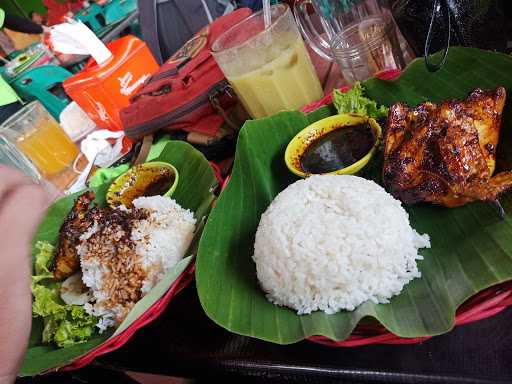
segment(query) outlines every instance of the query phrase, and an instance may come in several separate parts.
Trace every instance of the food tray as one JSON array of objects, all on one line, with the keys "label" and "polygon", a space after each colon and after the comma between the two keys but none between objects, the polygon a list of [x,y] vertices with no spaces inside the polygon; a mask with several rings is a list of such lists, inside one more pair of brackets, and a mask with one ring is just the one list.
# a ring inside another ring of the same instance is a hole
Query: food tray
[{"label": "food tray", "polygon": [[[469,299],[460,307],[456,314],[455,321],[455,326],[458,326],[475,322],[491,317],[499,313],[508,307],[512,305],[512,283],[503,283],[483,291]],[[332,347],[354,347],[375,344],[412,344],[421,343],[431,337],[403,338],[390,332],[384,327],[377,323],[370,323],[362,321],[355,329],[349,338],[343,341],[338,342],[322,336],[315,336],[308,339],[313,342]],[[332,102],[332,95],[331,93],[322,99],[316,102],[310,104],[302,108],[302,112],[309,113],[323,106],[328,105]],[[377,78],[383,80],[390,81],[395,79],[400,75],[400,71],[390,71]],[[340,89],[342,91],[347,91],[351,86],[346,86]]]},{"label": "food tray", "polygon": [[[458,326],[475,322],[491,317],[499,313],[508,307],[512,305],[512,282],[507,282],[487,289],[467,300],[459,309],[456,314],[455,322],[455,326]],[[376,344],[418,344],[432,337],[403,338],[390,332],[384,327],[378,323],[361,322],[355,329],[349,338],[343,341],[338,342],[322,336],[315,336],[308,338],[309,341],[331,347],[355,347]],[[228,176],[221,185],[223,190],[229,181]]]},{"label": "food tray", "polygon": [[[67,371],[79,369],[91,363],[97,357],[118,349],[126,343],[135,333],[135,332],[158,318],[163,312],[173,298],[193,281],[195,272],[195,260],[192,261],[187,268],[176,280],[165,294],[149,309],[123,332],[111,338],[106,342],[100,345],[86,354],[80,357],[68,365],[62,368],[63,371]],[[219,186],[224,184],[222,177],[220,168],[214,163],[210,162]]]}]

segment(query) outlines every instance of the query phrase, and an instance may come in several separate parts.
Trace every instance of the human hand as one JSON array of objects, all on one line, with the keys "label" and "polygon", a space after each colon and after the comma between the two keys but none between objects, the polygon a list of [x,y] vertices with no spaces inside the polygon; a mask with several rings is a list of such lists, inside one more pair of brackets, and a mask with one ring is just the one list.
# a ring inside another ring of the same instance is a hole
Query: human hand
[{"label": "human hand", "polygon": [[0,384],[13,383],[26,350],[31,327],[31,304],[32,300],[30,286],[31,265],[30,260],[30,241],[38,223],[49,202],[48,198],[42,188],[36,185],[28,178],[16,170],[0,165],[0,236],[1,240],[0,265]]}]

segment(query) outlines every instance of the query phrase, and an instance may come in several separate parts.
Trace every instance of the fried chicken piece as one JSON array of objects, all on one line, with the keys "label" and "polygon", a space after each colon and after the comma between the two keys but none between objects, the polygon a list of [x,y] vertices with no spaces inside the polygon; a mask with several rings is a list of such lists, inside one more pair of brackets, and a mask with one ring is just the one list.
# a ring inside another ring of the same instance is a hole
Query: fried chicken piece
[{"label": "fried chicken piece", "polygon": [[80,269],[80,260],[75,246],[79,243],[79,237],[93,224],[94,220],[92,216],[90,207],[95,197],[93,192],[86,192],[78,197],[75,202],[73,207],[64,221],[59,232],[60,233],[56,255],[50,267],[54,274],[56,280],[63,280],[72,275]]},{"label": "fried chicken piece", "polygon": [[406,203],[429,202],[440,204],[449,207],[457,207],[476,200],[496,201],[499,195],[512,187],[512,172],[503,172],[493,176],[496,164],[496,149],[498,144],[502,113],[505,102],[506,92],[502,86],[492,91],[474,90],[467,99],[462,101],[456,100],[446,101],[439,105],[429,102],[422,103],[416,109],[400,103],[391,106],[388,117],[387,130],[385,134],[383,180],[386,187],[394,196]]}]

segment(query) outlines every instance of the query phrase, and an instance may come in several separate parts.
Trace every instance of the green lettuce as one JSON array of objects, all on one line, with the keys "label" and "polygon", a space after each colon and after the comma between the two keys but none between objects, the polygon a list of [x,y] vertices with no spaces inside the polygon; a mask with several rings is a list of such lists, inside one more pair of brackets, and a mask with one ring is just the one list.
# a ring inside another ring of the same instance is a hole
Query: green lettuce
[{"label": "green lettuce", "polygon": [[377,107],[377,103],[363,95],[364,89],[360,82],[356,82],[351,89],[344,93],[337,89],[334,89],[333,94],[333,103],[339,114],[348,113],[356,113],[368,116],[377,120],[387,117],[388,112],[388,108],[384,106]]},{"label": "green lettuce", "polygon": [[35,247],[38,251],[35,259],[34,268],[35,275],[32,278],[32,283],[33,285],[43,280],[48,279],[53,279],[53,274],[50,272],[48,267],[52,259],[53,255],[54,247],[50,244],[46,242],[37,242]]},{"label": "green lettuce", "polygon": [[34,268],[35,274],[32,278],[32,288],[33,300],[32,309],[33,317],[41,317],[43,320],[42,342],[47,343],[54,343],[60,347],[66,347],[85,342],[92,336],[97,320],[94,316],[87,314],[82,306],[65,304],[60,297],[60,291],[61,283],[54,280],[53,275],[49,270],[49,264],[52,259],[54,251],[54,247],[50,244],[46,242],[39,242],[35,245],[38,252],[35,259]]},{"label": "green lettuce", "polygon": [[54,335],[54,340],[57,345],[61,347],[67,347],[79,343],[86,342],[92,335],[97,321],[96,318],[86,313],[82,306],[70,305],[70,310],[67,314],[67,319],[61,321]]},{"label": "green lettuce", "polygon": [[33,316],[48,317],[53,317],[56,319],[63,319],[66,315],[66,304],[63,304],[59,296],[59,286],[56,285],[49,287],[39,284],[32,284],[32,293],[34,297],[32,308]]}]

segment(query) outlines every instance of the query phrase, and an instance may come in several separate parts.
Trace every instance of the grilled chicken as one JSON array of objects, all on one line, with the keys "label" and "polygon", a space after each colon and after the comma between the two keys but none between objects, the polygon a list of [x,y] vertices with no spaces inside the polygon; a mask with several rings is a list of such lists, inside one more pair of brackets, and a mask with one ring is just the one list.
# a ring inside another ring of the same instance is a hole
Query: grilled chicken
[{"label": "grilled chicken", "polygon": [[92,225],[93,221],[90,212],[90,206],[94,198],[94,192],[86,192],[76,199],[73,207],[66,218],[60,229],[60,233],[57,252],[50,268],[53,272],[55,280],[63,280],[72,275],[79,270],[80,264],[80,259],[76,247],[79,242],[79,237]]},{"label": "grilled chicken", "polygon": [[383,180],[388,191],[405,203],[430,202],[450,207],[457,207],[476,200],[495,201],[501,193],[512,187],[512,172],[504,172],[493,175],[496,163],[496,150],[498,143],[502,112],[505,103],[506,91],[502,86],[492,91],[474,90],[467,99],[462,101],[456,100],[446,101],[439,105],[429,102],[424,102],[414,109],[400,103],[391,106],[389,111],[387,129],[385,137]]}]

